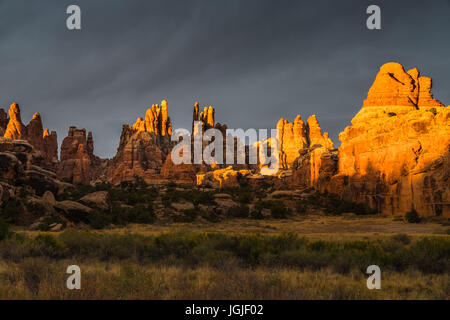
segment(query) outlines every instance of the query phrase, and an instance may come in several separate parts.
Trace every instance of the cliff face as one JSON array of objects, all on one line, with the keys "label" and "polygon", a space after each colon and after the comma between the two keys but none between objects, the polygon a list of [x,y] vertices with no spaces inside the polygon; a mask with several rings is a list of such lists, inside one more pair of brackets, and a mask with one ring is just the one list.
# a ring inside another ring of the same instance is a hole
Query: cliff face
[{"label": "cliff face", "polygon": [[450,134],[450,110],[433,98],[431,92],[431,79],[427,77],[420,77],[417,68],[406,72],[399,63],[389,63],[382,66],[359,113],[353,118],[352,125],[346,128],[339,136],[341,143],[339,150],[339,163],[338,174],[331,179],[329,190],[352,200],[365,202],[385,214],[402,214],[414,208],[422,215],[439,215],[450,216]]}]

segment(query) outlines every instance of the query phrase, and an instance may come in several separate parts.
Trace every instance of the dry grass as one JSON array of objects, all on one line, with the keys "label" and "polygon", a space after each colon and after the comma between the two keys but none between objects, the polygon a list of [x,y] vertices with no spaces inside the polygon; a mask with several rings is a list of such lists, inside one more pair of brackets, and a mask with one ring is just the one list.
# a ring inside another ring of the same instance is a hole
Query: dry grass
[{"label": "dry grass", "polygon": [[[162,263],[155,261],[140,263],[137,259],[113,260],[103,261],[99,258],[85,257],[80,260],[73,261],[66,258],[52,260],[44,255],[17,260],[0,261],[0,299],[450,299],[450,274],[447,269],[442,273],[424,273],[410,267],[401,273],[394,269],[382,270],[382,290],[368,290],[366,286],[367,275],[352,265],[349,271],[341,272],[329,266],[315,270],[282,266],[258,265],[253,267],[245,266],[231,257],[223,258],[219,266],[171,264],[170,258]],[[267,236],[276,236],[289,232],[312,241],[342,242],[359,240],[366,241],[386,241],[386,250],[397,250],[390,246],[394,234],[407,234],[412,242],[404,247],[411,246],[425,236],[429,238],[440,237],[445,240],[450,238],[446,233],[448,227],[433,222],[410,224],[394,220],[390,217],[366,217],[307,215],[281,220],[265,220],[231,219],[216,223],[203,222],[142,225],[133,224],[126,227],[107,229],[92,232],[108,235],[126,235],[137,234],[150,237],[182,231],[198,233],[219,233],[231,236],[257,233]],[[65,288],[68,275],[64,272],[70,264],[78,264],[82,271],[82,290],[72,290]],[[43,232],[33,232],[15,229],[22,235],[34,237]],[[50,233],[58,237],[59,233]]]},{"label": "dry grass", "polygon": [[316,271],[299,271],[288,269],[273,270],[268,268],[242,269],[231,262],[218,269],[203,267],[192,269],[154,265],[144,266],[129,263],[115,264],[93,262],[80,265],[82,272],[82,290],[68,290],[65,285],[67,277],[64,270],[73,261],[60,261],[54,265],[40,259],[28,259],[20,264],[2,265],[0,269],[0,299],[448,299],[450,295],[450,280],[448,274],[438,275],[426,275],[413,271],[402,273],[383,273],[382,290],[368,290],[366,286],[366,276],[359,271],[354,270],[346,275],[339,274],[327,269]]},{"label": "dry grass", "polygon": [[[294,216],[287,219],[274,220],[229,219],[216,223],[204,221],[189,223],[152,224],[148,225],[138,224],[131,224],[125,227],[113,228],[100,230],[95,232],[122,234],[131,233],[149,236],[162,234],[167,232],[188,231],[213,232],[221,232],[229,234],[239,234],[258,233],[270,235],[277,235],[282,233],[291,232],[311,239],[340,240],[376,239],[400,233],[408,234],[409,236],[416,237],[439,235],[446,235],[449,228],[438,223],[432,222],[413,224],[395,220],[391,217],[381,216],[362,217],[358,216],[327,216],[317,215]],[[40,231],[30,231],[15,229],[18,232],[33,236],[38,235]]]}]

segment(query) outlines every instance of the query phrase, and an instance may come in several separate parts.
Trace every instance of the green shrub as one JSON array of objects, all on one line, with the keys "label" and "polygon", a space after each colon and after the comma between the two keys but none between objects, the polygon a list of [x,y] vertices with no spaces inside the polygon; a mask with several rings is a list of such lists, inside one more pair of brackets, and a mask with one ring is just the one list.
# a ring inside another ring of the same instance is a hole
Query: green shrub
[{"label": "green shrub", "polygon": [[290,212],[288,208],[286,208],[283,202],[279,200],[269,200],[267,201],[258,201],[255,206],[255,210],[261,212],[262,209],[270,209],[272,217],[276,219],[282,219],[286,218],[289,213]]},{"label": "green shrub", "polygon": [[113,221],[112,216],[98,211],[94,211],[89,214],[88,219],[88,223],[92,228],[97,229],[101,229],[106,227],[112,223]]},{"label": "green shrub", "polygon": [[13,222],[17,215],[23,212],[24,212],[24,205],[22,201],[16,198],[11,198],[3,204],[0,208],[0,216],[4,219],[9,222]]},{"label": "green shrub", "polygon": [[262,220],[264,217],[261,211],[262,210],[256,210],[256,209],[251,211],[249,217],[252,219],[258,220]]},{"label": "green shrub", "polygon": [[5,239],[11,235],[11,233],[9,229],[9,225],[4,219],[0,218],[0,241],[1,241]]},{"label": "green shrub", "polygon": [[199,210],[194,208],[195,209],[190,209],[184,210],[182,211],[182,215],[176,216],[174,217],[174,221],[177,222],[192,222],[196,219],[199,214]]},{"label": "green shrub", "polygon": [[155,222],[156,218],[153,207],[152,205],[145,205],[139,204],[134,207],[129,209],[128,208],[127,214],[129,217],[129,222],[144,224],[151,224]]},{"label": "green shrub", "polygon": [[307,205],[303,202],[305,201],[297,201],[296,205],[296,209],[297,213],[301,214],[305,214],[307,211]]},{"label": "green shrub", "polygon": [[214,199],[214,192],[206,192],[198,190],[177,190],[173,188],[167,188],[166,193],[162,197],[162,201],[164,206],[168,207],[174,202],[178,202],[184,200],[191,202],[196,206],[200,204],[207,205],[211,205],[215,204]]},{"label": "green shrub", "polygon": [[410,243],[411,241],[407,234],[398,234],[393,236],[392,235],[392,239],[401,243],[405,245],[411,244]]},{"label": "green shrub", "polygon": [[249,214],[249,209],[248,205],[242,204],[241,205],[232,207],[229,211],[229,215],[232,217],[239,218],[248,218]]},{"label": "green shrub", "polygon": [[407,212],[404,216],[405,221],[407,221],[409,223],[419,223],[421,220],[421,218],[418,213],[415,209],[410,210],[412,211]]}]

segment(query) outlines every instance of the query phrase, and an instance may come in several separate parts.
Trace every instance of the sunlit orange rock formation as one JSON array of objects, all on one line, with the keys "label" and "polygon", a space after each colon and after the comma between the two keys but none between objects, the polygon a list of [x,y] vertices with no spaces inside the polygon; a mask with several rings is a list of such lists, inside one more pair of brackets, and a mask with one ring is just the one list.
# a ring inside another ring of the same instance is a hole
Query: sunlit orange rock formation
[{"label": "sunlit orange rock formation", "polygon": [[[61,160],[58,165],[56,132],[43,129],[41,116],[37,112],[27,126],[22,123],[19,105],[13,102],[8,114],[0,108],[0,132],[5,138],[28,141],[34,163],[39,161],[47,169],[57,169],[57,176],[72,183],[88,184],[97,181],[111,182],[116,185],[124,181],[134,181],[137,176],[149,182],[168,180],[218,187],[239,185],[245,178],[247,183],[257,186],[260,181],[270,182],[271,187],[314,188],[321,192],[335,193],[343,199],[365,203],[385,214],[403,214],[414,208],[423,216],[439,215],[450,217],[450,110],[432,96],[432,79],[421,75],[417,68],[406,71],[399,63],[387,63],[381,67],[369,91],[361,109],[352,120],[352,125],[347,127],[339,136],[342,145],[336,150],[327,132],[323,133],[315,116],[309,117],[306,123],[298,115],[292,123],[280,118],[277,124],[280,172],[269,177],[262,176],[261,172],[265,167],[260,156],[258,166],[239,165],[173,164],[170,153],[175,143],[171,141],[172,127],[165,100],[147,110],[144,118],[138,118],[133,126],[124,124],[117,152],[112,160],[100,159],[93,154],[93,141],[91,132],[86,137],[86,130],[71,127],[61,146]],[[192,132],[196,131],[193,122],[200,121],[204,131],[214,127],[224,133],[228,127],[215,122],[215,109],[211,106],[201,108],[198,102],[194,104]],[[256,142],[256,149],[274,143],[273,139]],[[250,146],[245,146],[245,156],[248,161]],[[202,149],[210,143],[203,140]],[[236,137],[225,137],[225,141]]]},{"label": "sunlit orange rock formation", "polygon": [[414,208],[422,215],[450,215],[450,138],[449,109],[433,98],[431,92],[431,78],[419,76],[419,72],[416,68],[405,72],[402,65],[395,63],[387,63],[381,67],[364,103],[362,108],[352,120],[352,125],[348,127],[340,134],[339,161],[338,174],[332,178],[329,190],[340,194],[349,199],[368,203],[380,212],[388,214],[402,214]]},{"label": "sunlit orange rock formation", "polygon": [[109,164],[107,173],[108,177],[113,184],[117,184],[124,181],[134,181],[135,177],[139,177],[147,181],[158,178],[164,162],[173,145],[171,141],[172,129],[172,125],[167,112],[167,101],[163,100],[160,106],[155,104],[147,110],[145,120],[139,117],[133,126],[126,124],[123,125],[118,149],[116,155]]},{"label": "sunlit orange rock formation", "polygon": [[6,138],[18,140],[26,140],[33,146],[35,150],[39,152],[39,157],[34,158],[37,163],[45,168],[53,171],[57,169],[58,163],[57,150],[58,148],[56,132],[54,130],[50,133],[48,129],[44,131],[41,117],[39,113],[35,113],[32,119],[27,126],[23,124],[19,105],[16,102],[12,103],[8,112],[9,116],[8,120],[6,113],[3,109],[0,109],[0,132],[3,132],[3,136]]},{"label": "sunlit orange rock formation", "polygon": [[306,126],[299,114],[295,119],[293,123],[287,121],[282,118],[277,122],[277,132],[279,143],[279,148],[280,166],[286,169],[290,168],[299,155],[301,150],[310,148],[316,146],[321,146],[327,149],[333,149],[334,145],[332,141],[328,136],[328,132],[326,132],[322,135],[320,127],[315,115],[309,116]]}]

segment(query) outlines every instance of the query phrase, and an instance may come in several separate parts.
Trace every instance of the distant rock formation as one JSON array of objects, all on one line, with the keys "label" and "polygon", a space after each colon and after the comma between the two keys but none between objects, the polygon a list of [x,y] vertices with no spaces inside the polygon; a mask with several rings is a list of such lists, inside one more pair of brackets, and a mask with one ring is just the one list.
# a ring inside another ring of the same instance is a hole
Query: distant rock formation
[{"label": "distant rock formation", "polygon": [[21,117],[20,109],[18,104],[14,102],[13,105],[12,103],[8,112],[9,116],[9,121],[5,131],[4,137],[6,138],[13,139],[21,140],[25,139],[27,135],[26,132],[26,128],[22,122]]},{"label": "distant rock formation", "polygon": [[[55,179],[47,170],[57,170],[58,177],[74,184],[80,183],[87,184],[99,181],[106,181],[116,185],[139,177],[150,183],[167,180],[219,187],[239,185],[243,182],[255,186],[267,184],[274,188],[311,188],[340,195],[342,199],[366,203],[382,213],[402,215],[414,208],[422,215],[450,217],[450,109],[434,98],[431,92],[432,81],[429,77],[421,76],[417,68],[405,71],[402,65],[392,62],[381,66],[361,109],[352,120],[352,125],[347,127],[339,136],[342,145],[336,150],[327,132],[323,133],[314,114],[305,123],[299,115],[291,123],[282,118],[277,123],[277,140],[273,137],[243,148],[247,164],[250,151],[258,150],[258,165],[237,165],[237,144],[244,144],[235,137],[225,135],[228,126],[215,122],[215,109],[211,106],[203,107],[203,112],[198,101],[194,105],[192,120],[192,134],[199,130],[193,125],[198,120],[202,125],[202,133],[211,128],[221,130],[224,138],[224,155],[227,140],[232,139],[235,143],[235,164],[185,164],[175,165],[172,161],[172,149],[176,143],[171,141],[172,125],[168,112],[167,101],[163,100],[160,105],[154,104],[146,112],[144,118],[139,117],[133,125],[123,125],[117,153],[112,160],[100,159],[94,155],[94,144],[91,131],[86,136],[86,130],[71,127],[61,146],[61,158],[59,163],[56,132],[43,129],[41,117],[37,112],[27,126],[22,123],[19,105],[14,102],[7,113],[0,108],[0,132],[4,137],[0,144],[6,150],[0,150],[1,155],[8,164],[3,173],[5,178],[20,182],[20,175],[38,189],[41,180],[56,192],[59,187],[49,180]],[[278,142],[279,163],[281,171],[268,177],[261,174],[268,168],[265,160],[271,155],[261,155],[259,151]],[[202,151],[211,142],[202,141]],[[193,152],[193,136],[190,135],[191,148]],[[14,149],[14,154],[10,156],[10,148]]]},{"label": "distant rock formation", "polygon": [[73,186],[62,182],[57,179],[55,173],[44,169],[36,165],[36,157],[40,158],[40,154],[29,142],[22,140],[15,140],[8,138],[0,137],[0,156],[2,181],[0,183],[0,204],[17,195],[23,187],[31,188],[36,195],[42,196],[46,191],[50,191],[54,194],[60,193],[67,189],[73,188]]},{"label": "distant rock formation", "polygon": [[315,146],[321,146],[328,150],[334,148],[333,141],[328,136],[328,132],[326,132],[322,135],[320,127],[315,115],[309,116],[306,126],[299,114],[295,119],[293,123],[287,121],[282,118],[277,122],[277,132],[279,144],[279,148],[280,166],[285,169],[290,169],[297,158],[299,157],[302,150],[314,147]]},{"label": "distant rock formation", "polygon": [[16,140],[25,140],[29,142],[40,155],[40,157],[34,158],[35,163],[49,170],[55,171],[58,165],[57,149],[58,148],[56,132],[52,131],[50,134],[48,129],[43,130],[43,126],[41,117],[39,113],[35,113],[32,119],[26,127],[22,122],[19,104],[14,102],[10,107],[9,112],[9,119],[7,118],[6,113],[3,109],[0,109],[0,132],[4,132],[3,137]]},{"label": "distant rock formation", "polygon": [[339,136],[341,143],[339,150],[339,163],[338,174],[332,177],[329,190],[353,201],[366,202],[384,214],[403,214],[412,209],[416,209],[422,216],[439,215],[450,216],[450,122],[450,110],[432,97],[431,91],[431,78],[419,76],[419,72],[416,68],[405,72],[402,65],[395,63],[388,63],[382,66],[359,113],[353,118],[352,125],[346,128]]},{"label": "distant rock formation", "polygon": [[139,177],[149,182],[150,180],[160,178],[159,174],[166,158],[174,144],[170,141],[172,133],[172,125],[167,112],[167,101],[163,100],[160,106],[155,104],[147,110],[145,120],[139,117],[133,126],[126,124],[123,125],[118,150],[115,156],[108,165],[107,174],[109,180],[114,184],[118,184],[124,181],[135,181],[135,177]]},{"label": "distant rock formation", "polygon": [[62,141],[61,148],[60,163],[57,172],[57,176],[61,179],[73,184],[89,184],[96,176],[95,172],[99,165],[100,159],[93,154],[94,148],[94,144],[92,134],[90,131],[86,137],[86,129],[78,129],[72,125],[69,129],[67,137]]},{"label": "distant rock formation", "polygon": [[57,135],[56,131],[51,131],[51,134],[48,128],[47,127],[44,131],[43,136],[43,148],[45,156],[45,167],[52,169],[52,171],[56,171],[57,167],[59,166],[58,155],[58,146]]}]

